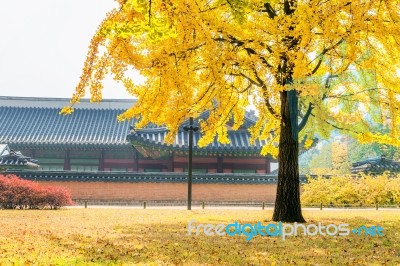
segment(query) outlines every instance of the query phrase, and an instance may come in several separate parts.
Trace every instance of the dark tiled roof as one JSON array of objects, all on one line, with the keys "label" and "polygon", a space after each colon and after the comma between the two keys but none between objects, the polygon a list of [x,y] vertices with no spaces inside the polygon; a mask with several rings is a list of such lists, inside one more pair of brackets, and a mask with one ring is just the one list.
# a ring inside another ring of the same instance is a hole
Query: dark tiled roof
[{"label": "dark tiled roof", "polygon": [[[173,143],[171,144],[165,144],[164,139],[168,130],[164,127],[157,127],[153,126],[138,130],[134,133],[127,136],[127,140],[131,142],[134,147],[145,157],[159,158],[167,155],[172,151],[184,154],[188,152],[189,135],[187,131],[184,131],[184,127],[189,127],[189,120],[186,120],[180,127]],[[241,154],[241,156],[245,155],[260,156],[261,147],[267,143],[264,141],[256,140],[253,145],[250,142],[250,134],[247,129],[255,123],[254,118],[249,115],[252,113],[246,113],[244,122],[240,129],[235,131],[228,131],[229,144],[220,144],[215,137],[213,142],[206,147],[201,148],[196,144],[201,137],[201,133],[198,131],[193,133],[193,151],[195,156],[215,156],[219,154],[225,156]],[[194,126],[199,125],[199,119],[204,120],[208,118],[210,112],[204,112],[193,122]]]},{"label": "dark tiled roof", "polygon": [[[235,131],[228,131],[229,144],[222,144],[217,141],[216,137],[213,142],[207,146],[202,148],[198,147],[197,142],[201,137],[201,133],[198,131],[193,133],[193,154],[196,156],[214,156],[218,155],[229,156],[260,156],[261,149],[266,144],[265,140],[256,139],[252,145],[248,128],[254,125],[255,121],[246,114],[244,123],[240,129]],[[154,127],[137,130],[127,136],[127,140],[130,141],[139,153],[146,157],[158,158],[167,156],[172,151],[182,154],[188,153],[189,139],[188,133],[182,129],[186,126],[189,126],[189,122],[185,121],[180,127],[179,131],[172,144],[166,144],[164,140],[167,133],[167,129],[162,127]],[[299,144],[300,153],[305,152],[304,141]],[[201,115],[200,119],[205,119],[208,115],[206,112]],[[318,139],[314,138],[313,147],[318,143]],[[198,121],[194,121],[194,125],[198,125]]]},{"label": "dark tiled roof", "polygon": [[[124,109],[105,108],[101,109],[92,109],[82,108],[76,109],[72,115],[64,116],[59,114],[59,108],[51,107],[47,108],[37,107],[26,107],[0,106],[0,143],[7,143],[16,149],[44,146],[48,148],[50,146],[58,147],[62,146],[71,147],[94,147],[98,148],[105,147],[131,148],[126,139],[129,132],[130,122],[118,122],[116,118]],[[227,145],[220,144],[216,140],[205,149],[199,149],[196,144],[201,135],[197,131],[194,135],[195,151],[208,152],[240,152],[253,153],[259,155],[260,150],[264,142],[257,140],[254,145],[250,144],[248,131],[245,128],[240,130],[229,132],[229,136],[231,143]],[[165,150],[164,139],[166,132],[166,128],[150,125],[145,129],[138,131],[137,136],[129,135],[127,139],[132,140],[136,139],[141,145]],[[188,140],[188,134],[182,130],[176,137],[174,144],[166,146],[171,150],[183,152],[187,150]],[[246,117],[244,128],[248,127],[255,122]],[[203,114],[202,119],[209,114]],[[184,122],[182,128],[188,123]]]},{"label": "dark tiled roof", "polygon": [[7,156],[2,156],[4,157],[0,157],[0,168],[29,168],[34,169],[39,168],[39,165],[37,165],[37,161],[29,158],[18,158]]},{"label": "dark tiled roof", "polygon": [[[134,103],[126,101],[121,101],[121,105],[118,109],[120,99],[104,103],[101,107],[93,103],[94,108],[77,108],[72,115],[64,116],[59,114],[60,108],[68,101],[64,99],[18,98],[0,97],[0,143],[7,143],[16,149],[42,148],[71,148],[75,147],[86,148],[104,148],[133,149],[128,141],[132,143],[138,151],[147,157],[162,157],[171,152],[186,153],[188,148],[188,133],[182,130],[184,126],[188,125],[188,121],[183,123],[180,131],[172,145],[165,145],[164,140],[166,133],[166,128],[150,125],[142,130],[137,130],[137,134],[129,134],[129,128],[133,121],[118,122],[116,117],[124,111],[126,106]],[[200,155],[215,156],[219,154],[240,156],[245,155],[258,156],[265,141],[256,140],[254,144],[250,144],[250,135],[247,129],[254,124],[254,115],[247,113],[243,127],[237,131],[229,131],[230,144],[224,145],[219,143],[215,140],[205,148],[199,148],[196,143],[200,137],[199,131],[194,134],[194,155]],[[209,113],[205,112],[199,118],[203,119],[207,117]]]},{"label": "dark tiled roof", "polygon": [[[20,97],[4,96],[0,96],[0,106],[21,107],[29,107],[52,108],[59,109],[70,104],[70,98],[56,98],[34,97]],[[87,109],[126,109],[131,107],[136,101],[135,99],[104,99],[100,102],[94,103],[90,102],[90,99],[80,99],[79,103],[75,104],[74,108]]]},{"label": "dark tiled roof", "polygon": [[9,149],[7,145],[0,144],[0,169],[4,169],[3,168],[7,169],[24,168],[37,169],[39,168],[38,161],[29,157],[24,156],[20,152],[16,152]]},{"label": "dark tiled roof", "polygon": [[[167,133],[166,130],[147,130],[143,131],[139,131],[135,134],[129,134],[127,138],[145,157],[147,152],[149,157],[160,157],[151,153],[155,152],[159,152],[163,153],[172,151],[186,153],[188,149],[188,132],[180,131],[176,137],[174,143],[170,144],[165,144],[164,139]],[[195,155],[210,155],[215,156],[215,154],[220,154],[241,153],[252,154],[258,156],[262,147],[265,143],[265,141],[256,140],[253,146],[250,142],[250,133],[246,130],[240,130],[236,131],[231,131],[227,133],[230,140],[230,144],[221,144],[215,139],[209,146],[202,148],[198,147],[197,142],[201,136],[199,132],[195,132],[193,135],[193,151]]]},{"label": "dark tiled roof", "polygon": [[368,159],[363,161],[357,162],[352,164],[351,172],[354,173],[364,172],[365,173],[382,173],[386,171],[395,172],[400,172],[400,162],[384,158],[385,157],[382,157],[378,158]]},{"label": "dark tiled roof", "polygon": [[[110,182],[147,183],[187,183],[187,173],[174,173],[160,172],[156,173],[134,172],[85,172],[63,171],[7,171],[8,174],[15,174],[22,178],[31,180],[54,181],[63,181],[68,182],[72,181],[87,182]],[[261,174],[211,174],[193,173],[193,183],[201,184],[214,183],[237,184],[273,184],[277,182],[277,176]],[[307,182],[305,176],[301,176],[300,180],[302,183]]]},{"label": "dark tiled roof", "polygon": [[14,148],[25,148],[31,146],[51,145],[60,146],[84,146],[109,147],[116,146],[130,148],[126,140],[126,136],[129,131],[129,122],[123,122],[119,123],[116,118],[118,114],[122,113],[124,109],[76,109],[72,115],[64,116],[59,114],[60,109],[56,108],[20,107],[0,106],[0,143],[7,143]]}]

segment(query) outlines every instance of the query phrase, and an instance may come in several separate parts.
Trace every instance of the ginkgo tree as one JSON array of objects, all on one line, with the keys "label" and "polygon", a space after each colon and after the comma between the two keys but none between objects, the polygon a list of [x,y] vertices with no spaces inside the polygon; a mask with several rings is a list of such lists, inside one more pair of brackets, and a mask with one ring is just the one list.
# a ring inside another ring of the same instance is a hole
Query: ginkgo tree
[{"label": "ginkgo tree", "polygon": [[[228,143],[227,122],[234,120],[234,131],[243,124],[247,106],[257,109],[258,121],[249,129],[253,140],[260,139],[268,141],[262,150],[262,154],[278,157],[279,163],[277,194],[273,217],[274,221],[303,222],[300,202],[298,157],[299,141],[311,146],[314,134],[327,137],[332,129],[340,130],[355,137],[361,142],[378,142],[393,145],[400,145],[398,124],[400,48],[400,4],[398,0],[375,1],[355,0],[304,0],[300,1],[288,0],[118,0],[118,8],[109,12],[92,39],[80,81],[71,100],[71,105],[62,109],[63,114],[71,113],[75,104],[90,90],[92,102],[102,101],[103,80],[108,74],[123,84],[127,91],[137,98],[135,105],[119,116],[120,120],[135,118],[138,122],[135,126],[139,128],[151,123],[166,126],[169,130],[167,141],[172,141],[178,130],[180,124],[190,117],[196,118],[205,111],[209,111],[209,117],[200,124],[202,136],[198,144],[204,147],[216,138],[222,143]],[[387,134],[381,134],[374,129],[388,120],[391,128]],[[132,74],[133,69],[146,78],[144,83],[138,82]]]}]

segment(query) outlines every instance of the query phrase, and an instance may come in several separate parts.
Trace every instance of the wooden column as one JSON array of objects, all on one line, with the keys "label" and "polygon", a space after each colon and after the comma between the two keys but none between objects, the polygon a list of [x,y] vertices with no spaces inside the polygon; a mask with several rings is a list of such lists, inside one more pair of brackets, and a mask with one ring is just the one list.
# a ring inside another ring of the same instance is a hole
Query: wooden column
[{"label": "wooden column", "polygon": [[65,151],[64,164],[64,170],[71,170],[70,157],[70,151],[69,149]]},{"label": "wooden column", "polygon": [[99,164],[98,171],[104,171],[104,164],[105,152],[103,148],[100,152]]},{"label": "wooden column", "polygon": [[174,172],[174,155],[173,151],[170,155],[168,162],[168,172]]},{"label": "wooden column", "polygon": [[217,159],[217,173],[223,173],[223,158],[222,156],[218,156]]},{"label": "wooden column", "polygon": [[265,168],[266,174],[272,173],[271,172],[271,160],[268,158],[266,158],[265,161]]},{"label": "wooden column", "polygon": [[134,151],[134,158],[133,171],[138,172],[139,166],[139,155],[137,151],[135,149]]}]

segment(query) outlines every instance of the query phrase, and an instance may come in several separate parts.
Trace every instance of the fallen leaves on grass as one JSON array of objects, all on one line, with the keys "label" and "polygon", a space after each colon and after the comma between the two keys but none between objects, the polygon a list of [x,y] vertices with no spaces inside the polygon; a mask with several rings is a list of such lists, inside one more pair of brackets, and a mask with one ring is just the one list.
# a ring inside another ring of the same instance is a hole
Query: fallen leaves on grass
[{"label": "fallen leaves on grass", "polygon": [[309,221],[326,223],[349,223],[351,227],[365,224],[380,224],[384,229],[385,236],[379,237],[356,236],[330,237],[319,236],[307,237],[303,236],[289,237],[284,241],[278,237],[266,237],[256,236],[248,243],[243,236],[228,237],[206,236],[204,234],[189,236],[187,232],[188,222],[193,219],[201,223],[226,224],[236,221],[243,223],[256,223],[272,216],[269,211],[219,210],[197,210],[193,211],[171,210],[94,209],[69,209],[56,212],[40,211],[13,211],[0,211],[0,264],[55,265],[123,265],[127,264],[148,265],[278,265],[286,264],[317,265],[339,264],[344,265],[368,265],[372,264],[383,265],[395,265],[400,263],[400,216],[398,211],[355,211],[350,213],[345,211],[306,211],[305,216],[309,217]]}]

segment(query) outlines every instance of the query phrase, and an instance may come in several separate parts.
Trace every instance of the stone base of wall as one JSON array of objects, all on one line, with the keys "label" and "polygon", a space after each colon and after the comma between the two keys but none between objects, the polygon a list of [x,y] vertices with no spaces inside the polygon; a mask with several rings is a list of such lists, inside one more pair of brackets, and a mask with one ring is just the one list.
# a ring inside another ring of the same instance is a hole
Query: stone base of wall
[{"label": "stone base of wall", "polygon": [[[187,200],[187,184],[181,183],[123,183],[101,182],[69,182],[47,181],[37,181],[41,184],[48,185],[62,186],[68,188],[71,192],[73,199],[87,200],[116,201],[183,201]],[[266,202],[270,203],[275,202],[276,192],[276,184],[193,184],[192,191],[192,201],[233,202]]]}]

